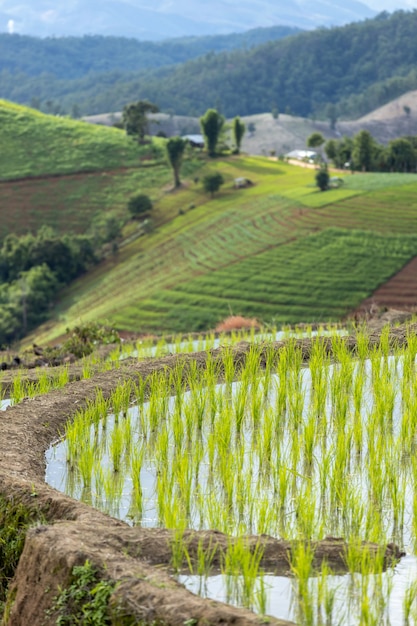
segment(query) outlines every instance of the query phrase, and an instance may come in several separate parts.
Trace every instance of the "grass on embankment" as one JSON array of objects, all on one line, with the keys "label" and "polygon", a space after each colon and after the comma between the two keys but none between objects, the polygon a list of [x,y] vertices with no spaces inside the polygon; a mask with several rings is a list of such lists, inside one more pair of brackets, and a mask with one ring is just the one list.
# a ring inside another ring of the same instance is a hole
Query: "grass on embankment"
[{"label": "grass on embankment", "polygon": [[[230,312],[289,322],[337,319],[353,308],[417,254],[417,240],[408,233],[417,231],[417,210],[409,206],[411,194],[417,195],[417,181],[411,186],[409,176],[402,179],[396,175],[393,189],[389,188],[390,177],[383,175],[388,188],[368,193],[359,189],[352,190],[357,195],[328,205],[329,196],[314,187],[314,172],[261,158],[237,157],[210,162],[198,175],[202,175],[208,169],[221,171],[226,183],[212,200],[202,190],[201,183],[188,182],[182,190],[162,194],[155,210],[162,224],[154,232],[121,247],[118,256],[108,260],[65,292],[55,312],[55,321],[37,335],[37,340],[44,341],[58,336],[77,322],[97,319],[114,323],[118,328],[139,331],[186,331],[211,327]],[[244,175],[255,183],[253,187],[237,190],[233,189],[233,178]],[[366,175],[360,175],[362,185],[366,188]],[[338,227],[349,231],[326,230],[330,227]]]},{"label": "grass on embankment", "polygon": [[149,154],[149,146],[141,146],[123,131],[116,129],[93,125],[71,119],[46,115],[38,111],[0,99],[0,137],[1,141],[0,162],[0,179],[3,180],[43,175],[65,174],[74,172],[99,170],[139,165],[141,156]]}]

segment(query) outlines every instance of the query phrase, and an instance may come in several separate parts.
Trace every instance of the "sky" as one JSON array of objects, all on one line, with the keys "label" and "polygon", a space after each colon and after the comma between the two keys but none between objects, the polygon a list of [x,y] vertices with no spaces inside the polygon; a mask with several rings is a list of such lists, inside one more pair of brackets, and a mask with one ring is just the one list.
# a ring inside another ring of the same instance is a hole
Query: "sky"
[{"label": "sky", "polygon": [[417,8],[417,0],[361,0],[371,8],[379,12],[385,10],[390,11],[394,11],[400,9],[410,9]]}]

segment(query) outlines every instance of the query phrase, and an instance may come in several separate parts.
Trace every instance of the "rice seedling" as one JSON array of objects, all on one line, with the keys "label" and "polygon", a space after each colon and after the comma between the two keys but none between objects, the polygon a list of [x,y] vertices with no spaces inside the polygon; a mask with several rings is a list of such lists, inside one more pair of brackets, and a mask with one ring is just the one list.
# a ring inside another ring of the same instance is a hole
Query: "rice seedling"
[{"label": "rice seedling", "polygon": [[[254,344],[238,368],[229,347],[223,348],[219,366],[209,354],[205,370],[179,364],[167,375],[159,373],[131,384],[121,383],[108,402],[98,393],[96,402],[86,407],[67,428],[65,445],[69,468],[83,466],[82,484],[90,482],[93,496],[96,482],[106,510],[122,508],[121,492],[128,491],[127,513],[139,525],[147,508],[154,511],[155,524],[183,532],[185,528],[214,528],[237,537],[223,566],[230,593],[251,606],[264,605],[262,579],[246,561],[247,578],[260,583],[238,582],[236,563],[240,537],[248,532],[295,540],[291,562],[295,578],[297,619],[306,624],[330,623],[336,616],[334,587],[326,584],[330,574],[325,568],[317,574],[317,586],[313,584],[311,541],[330,535],[345,537],[350,546],[345,559],[353,581],[348,603],[362,625],[385,619],[390,588],[382,579],[383,555],[363,552],[362,539],[382,545],[391,541],[415,552],[417,543],[417,454],[417,379],[415,375],[417,340],[410,335],[409,346],[393,350],[386,332],[379,347],[372,347],[365,332],[359,331],[356,355],[350,355],[342,338],[332,337],[332,363],[324,341],[313,342],[308,369],[302,365],[303,354],[291,339],[277,356],[265,343]],[[91,466],[89,447],[101,448],[102,475],[96,470],[97,454]],[[176,538],[177,565],[188,561],[180,535]],[[144,487],[144,473],[154,481]],[[111,406],[115,418],[106,417]],[[211,561],[200,555],[202,565]]]}]

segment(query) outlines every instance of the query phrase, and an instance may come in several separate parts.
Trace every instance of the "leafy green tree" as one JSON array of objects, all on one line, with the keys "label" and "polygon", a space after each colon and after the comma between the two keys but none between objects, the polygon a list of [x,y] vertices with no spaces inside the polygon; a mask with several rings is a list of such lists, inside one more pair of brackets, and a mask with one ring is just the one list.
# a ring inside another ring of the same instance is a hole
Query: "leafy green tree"
[{"label": "leafy green tree", "polygon": [[180,172],[187,141],[179,137],[173,137],[168,140],[166,144],[166,148],[168,160],[172,168],[174,176],[174,184],[175,188],[179,188],[181,184],[180,177]]},{"label": "leafy green tree", "polygon": [[368,171],[372,169],[376,144],[370,132],[366,130],[362,130],[354,136],[352,156],[355,167],[362,169],[362,171]]},{"label": "leafy green tree", "polygon": [[212,174],[207,174],[203,179],[203,187],[206,192],[211,194],[211,197],[213,197],[215,192],[219,190],[220,186],[224,184],[224,180],[223,176],[219,173],[214,173]]},{"label": "leafy green tree", "polygon": [[122,221],[116,213],[110,212],[99,212],[94,218],[90,227],[90,231],[96,245],[107,243],[114,241],[120,237],[122,228]]},{"label": "leafy green tree", "polygon": [[323,136],[320,132],[314,132],[308,137],[307,142],[307,146],[311,148],[317,148],[318,150],[318,155],[320,162],[321,160],[322,162],[323,158],[321,151],[321,146],[324,144],[325,140]]},{"label": "leafy green tree", "polygon": [[142,100],[135,103],[130,103],[124,107],[122,117],[122,122],[127,134],[138,138],[139,143],[143,142],[145,136],[148,130],[148,123],[147,114],[152,113],[157,113],[159,110],[156,105],[146,100]]},{"label": "leafy green tree", "polygon": [[406,172],[415,171],[417,163],[417,153],[410,141],[404,138],[400,138],[390,141],[388,147],[387,156],[388,166],[393,170]]},{"label": "leafy green tree", "polygon": [[236,147],[236,153],[239,154],[242,140],[245,133],[246,127],[244,123],[241,120],[239,116],[236,116],[233,121],[233,127],[232,125],[234,139]]},{"label": "leafy green tree", "polygon": [[338,143],[335,139],[330,139],[325,143],[324,148],[325,153],[328,158],[334,162],[335,162],[337,157],[338,151]]},{"label": "leafy green tree", "polygon": [[330,177],[327,168],[327,166],[326,166],[319,169],[316,174],[316,184],[319,188],[321,191],[325,191],[328,189],[329,181]]},{"label": "leafy green tree", "polygon": [[219,137],[225,121],[224,117],[214,109],[208,109],[204,115],[200,119],[200,123],[207,151],[210,157],[214,157],[216,154],[216,148]]},{"label": "leafy green tree", "polygon": [[128,205],[128,209],[133,218],[148,212],[153,209],[153,205],[151,199],[145,194],[139,194],[129,199]]},{"label": "leafy green tree", "polygon": [[321,132],[314,132],[308,137],[307,142],[307,146],[313,148],[319,148],[324,144],[325,140]]}]

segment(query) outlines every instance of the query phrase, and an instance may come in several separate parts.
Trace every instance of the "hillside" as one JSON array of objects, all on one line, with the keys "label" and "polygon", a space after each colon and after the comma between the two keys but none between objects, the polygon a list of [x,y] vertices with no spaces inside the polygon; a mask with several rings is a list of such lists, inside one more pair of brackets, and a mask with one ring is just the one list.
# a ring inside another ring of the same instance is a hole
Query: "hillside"
[{"label": "hillside", "polygon": [[46,36],[78,36],[88,33],[134,37],[144,39],[160,39],[170,37],[218,34],[247,30],[251,28],[279,24],[308,28],[341,24],[369,17],[376,13],[360,0],[335,0],[331,3],[321,0],[316,0],[313,6],[303,0],[247,0],[243,5],[225,0],[213,0],[209,3],[199,0],[178,0],[174,3],[161,0],[109,0],[99,2],[95,0],[76,0],[62,5],[46,0],[24,0],[17,5],[11,0],[3,0],[1,7],[4,27],[10,19],[14,23],[8,27],[18,33]]},{"label": "hillside", "polygon": [[[314,132],[318,131],[327,139],[339,139],[342,135],[352,137],[362,130],[369,130],[377,142],[384,144],[400,136],[417,135],[417,90],[407,93],[365,116],[353,121],[337,121],[333,130],[328,121],[314,120],[280,113],[276,120],[270,112],[241,117],[247,129],[242,142],[243,151],[252,155],[269,155],[272,151],[279,156],[295,149],[305,149],[308,137]],[[162,130],[168,136],[200,133],[199,117],[176,116],[160,113],[149,115],[150,131],[155,135]],[[110,126],[121,119],[121,112],[84,117],[90,123]],[[408,106],[410,111],[406,112]],[[233,121],[229,119],[229,124]]]},{"label": "hillside", "polygon": [[[58,233],[86,233],[95,222],[114,215],[124,227],[115,249],[102,257],[101,262],[59,294],[46,327],[34,335],[36,342],[58,338],[68,326],[91,320],[107,321],[124,330],[150,332],[199,330],[212,327],[231,312],[277,323],[336,320],[349,313],[417,255],[417,237],[408,234],[417,232],[417,182],[414,174],[346,174],[344,188],[321,193],[314,186],[314,171],[259,157],[232,157],[207,160],[203,157],[186,158],[183,168],[183,188],[172,192],[172,174],[165,161],[161,141],[141,147],[120,131],[47,116],[3,101],[0,107],[4,122],[0,127],[3,149],[0,215],[2,237],[9,232],[34,232],[42,225],[53,226]],[[151,229],[145,232],[139,223],[128,218],[126,205],[130,197],[140,191],[149,194],[154,202]],[[203,191],[201,179],[209,171],[222,173],[226,183],[213,199]],[[233,179],[244,176],[254,183],[249,189],[234,189]],[[89,171],[81,171],[89,158]]]},{"label": "hillside", "polygon": [[69,119],[45,115],[37,111],[2,100],[0,100],[0,117],[1,141],[0,162],[0,180],[15,178],[23,178],[29,176],[52,175],[117,167],[138,166],[141,157],[149,152],[149,147],[141,147],[122,131],[112,128],[101,128]]},{"label": "hillside", "polygon": [[[417,86],[415,67],[417,60],[417,47],[415,37],[417,26],[417,11],[407,12],[398,11],[391,16],[384,14],[372,20],[331,29],[320,29],[276,42],[268,43],[246,52],[240,51],[225,53],[188,62],[172,70],[161,70],[139,82],[142,95],[157,103],[162,110],[169,107],[177,113],[188,114],[192,111],[203,111],[217,101],[225,116],[248,115],[270,110],[275,105],[282,111],[290,110],[294,114],[305,117],[316,112],[325,113],[326,105],[333,104],[338,106],[339,115],[357,116]],[[130,92],[127,82],[122,89],[124,97]]]},{"label": "hillside", "polygon": [[0,90],[16,101],[29,102],[34,98],[44,102],[49,101],[51,109],[71,111],[75,104],[82,115],[121,110],[126,103],[146,98],[156,103],[162,111],[184,115],[199,116],[209,107],[216,106],[227,116],[256,114],[277,108],[282,112],[304,117],[310,116],[329,117],[329,105],[338,118],[355,119],[407,92],[417,88],[417,48],[415,36],[417,29],[417,11],[409,12],[398,11],[392,15],[382,14],[375,18],[341,27],[305,32],[276,41],[266,43],[248,50],[238,50],[208,54],[179,65],[138,71],[122,71],[118,69],[88,74],[79,78],[65,79],[45,74],[38,77],[21,76],[17,82],[11,72],[3,71],[0,76]]},{"label": "hillside", "polygon": [[[313,171],[258,158],[235,157],[224,161],[217,161],[209,166],[212,171],[220,170],[226,179],[226,184],[213,200],[203,193],[200,184],[191,183],[175,194],[167,193],[158,201],[158,213],[172,216],[170,220],[149,235],[121,245],[118,256],[107,261],[75,283],[62,295],[53,315],[53,320],[35,335],[36,341],[50,340],[64,332],[66,327],[79,322],[98,319],[115,324],[117,328],[140,332],[181,332],[211,328],[220,320],[231,313],[257,317],[267,322],[284,323],[336,320],[350,312],[417,254],[417,237],[408,235],[417,230],[416,180],[414,175],[394,174],[347,175],[344,189],[322,193],[315,190]],[[255,183],[251,189],[233,190],[233,179],[239,175],[248,177]]]},{"label": "hillside", "polygon": [[271,26],[262,28],[251,29],[242,33],[231,33],[227,35],[218,35],[169,39],[159,42],[145,41],[124,37],[86,35],[82,37],[48,37],[43,39],[24,35],[0,33],[0,72],[7,72],[19,76],[27,81],[32,77],[46,74],[57,79],[73,79],[82,77],[92,73],[100,73],[118,70],[124,72],[136,71],[176,64],[213,52],[238,49],[248,49],[266,42],[277,40],[300,32],[299,28],[287,26]]}]

